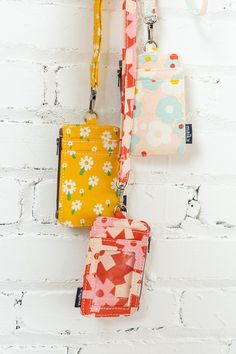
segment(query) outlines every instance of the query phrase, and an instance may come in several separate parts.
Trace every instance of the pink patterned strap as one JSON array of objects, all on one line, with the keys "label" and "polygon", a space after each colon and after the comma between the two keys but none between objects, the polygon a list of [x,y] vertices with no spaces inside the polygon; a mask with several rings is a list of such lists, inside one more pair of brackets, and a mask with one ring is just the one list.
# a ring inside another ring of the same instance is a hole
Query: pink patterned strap
[{"label": "pink patterned strap", "polygon": [[128,182],[130,170],[130,152],[131,136],[133,124],[133,117],[134,105],[137,61],[136,55],[137,49],[136,39],[137,31],[137,25],[136,0],[125,0],[123,6],[125,17],[125,46],[123,50],[123,71],[122,84],[123,89],[122,96],[122,121],[121,140],[120,163],[120,183],[125,184]]}]

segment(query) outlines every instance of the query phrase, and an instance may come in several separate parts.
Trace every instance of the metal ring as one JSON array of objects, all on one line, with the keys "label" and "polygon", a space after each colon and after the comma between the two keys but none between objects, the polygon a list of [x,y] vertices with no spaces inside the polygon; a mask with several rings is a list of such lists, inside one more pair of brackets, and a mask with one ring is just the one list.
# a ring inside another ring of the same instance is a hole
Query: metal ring
[{"label": "metal ring", "polygon": [[146,53],[147,47],[147,45],[151,44],[149,45],[154,45],[154,46],[157,50],[159,46],[158,45],[156,41],[152,40],[148,40],[144,46],[144,48],[143,48]]},{"label": "metal ring", "polygon": [[87,111],[85,114],[84,121],[86,122],[93,119],[98,119],[98,115],[95,111],[91,110]]},{"label": "metal ring", "polygon": [[122,212],[126,212],[125,213],[127,212],[127,208],[123,203],[119,203],[116,207],[115,205],[114,212],[114,216],[118,211]]}]

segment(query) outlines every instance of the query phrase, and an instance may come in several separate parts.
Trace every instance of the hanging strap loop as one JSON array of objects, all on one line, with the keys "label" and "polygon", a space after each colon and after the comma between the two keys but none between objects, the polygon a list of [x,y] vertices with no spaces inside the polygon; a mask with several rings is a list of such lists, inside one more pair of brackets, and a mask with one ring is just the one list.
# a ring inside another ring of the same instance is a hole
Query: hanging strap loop
[{"label": "hanging strap loop", "polygon": [[90,68],[90,82],[91,90],[89,108],[89,113],[93,115],[94,113],[96,116],[95,110],[95,106],[97,94],[97,90],[99,82],[99,61],[101,52],[102,38],[102,4],[103,0],[94,0],[94,21],[93,44],[93,54],[91,63]]}]

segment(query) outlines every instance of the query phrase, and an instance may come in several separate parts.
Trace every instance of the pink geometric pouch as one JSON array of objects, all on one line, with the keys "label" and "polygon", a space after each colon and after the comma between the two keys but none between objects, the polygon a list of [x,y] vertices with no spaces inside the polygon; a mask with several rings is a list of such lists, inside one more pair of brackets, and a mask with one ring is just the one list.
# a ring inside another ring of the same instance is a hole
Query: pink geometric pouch
[{"label": "pink geometric pouch", "polygon": [[185,93],[184,72],[182,62],[177,54],[167,55],[159,54],[158,50],[157,51],[147,52],[138,56],[138,69],[136,85],[135,100],[134,121],[131,145],[131,154],[134,156],[163,155],[181,153],[185,152],[186,144],[186,136],[185,125],[186,121],[185,112]]},{"label": "pink geometric pouch", "polygon": [[81,306],[81,313],[86,316],[103,317],[111,317],[128,316],[135,312],[139,306],[143,278],[144,268],[150,240],[150,228],[146,222],[131,220],[124,218],[108,217],[110,218],[99,217],[95,221],[90,233],[88,251],[84,276]]}]

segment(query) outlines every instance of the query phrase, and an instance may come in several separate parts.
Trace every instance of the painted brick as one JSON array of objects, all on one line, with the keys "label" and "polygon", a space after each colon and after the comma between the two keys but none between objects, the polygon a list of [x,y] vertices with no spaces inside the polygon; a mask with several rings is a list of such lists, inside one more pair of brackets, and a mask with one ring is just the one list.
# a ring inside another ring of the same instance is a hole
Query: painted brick
[{"label": "painted brick", "polygon": [[38,65],[34,64],[17,62],[11,61],[1,63],[0,68],[0,75],[1,79],[0,84],[0,92],[1,96],[0,105],[1,108],[10,107],[24,108],[25,107],[36,107],[40,106],[43,102],[43,94],[44,90],[43,81],[43,66]]},{"label": "painted brick", "polygon": [[127,330],[132,327],[139,327],[143,328],[150,327],[157,327],[178,325],[178,307],[177,300],[174,295],[169,292],[163,291],[144,293],[142,297],[142,305],[139,311],[133,316],[129,318],[120,318],[118,323],[116,319],[109,319],[109,323],[106,319],[99,319],[99,329],[96,320],[92,322],[91,318],[86,318],[82,317],[78,308],[74,308],[76,289],[72,292],[40,292],[29,293],[24,296],[22,314],[23,325],[26,330],[32,330],[40,332],[54,332],[61,333],[66,331],[79,332],[88,332],[92,331],[97,332],[111,330]]},{"label": "painted brick", "polygon": [[33,215],[37,221],[39,221],[45,223],[55,222],[56,200],[57,189],[57,185],[55,180],[50,180],[48,181],[43,181],[36,185],[35,192],[35,203],[33,213]]},{"label": "painted brick", "polygon": [[8,335],[14,331],[15,330],[16,320],[14,306],[15,301],[14,297],[10,294],[1,293],[0,296],[0,314],[1,312],[0,321],[0,331],[1,335]]},{"label": "painted brick", "polygon": [[0,203],[1,207],[0,220],[0,224],[10,224],[18,222],[21,216],[22,207],[21,206],[21,188],[19,182],[16,180],[8,178],[0,178]]},{"label": "painted brick", "polygon": [[200,219],[203,223],[210,224],[220,224],[232,226],[236,226],[236,212],[235,214],[236,206],[236,187],[232,185],[219,185],[215,186],[209,185],[202,185],[199,190],[199,194],[198,198],[201,205]]},{"label": "painted brick", "polygon": [[233,311],[236,295],[236,290],[218,289],[214,289],[212,290],[195,290],[193,291],[189,290],[184,293],[182,300],[182,315],[183,321],[186,326],[190,328],[213,329],[219,329],[226,330],[230,328],[235,328],[236,324],[236,320]]},{"label": "painted brick", "polygon": [[82,237],[77,237],[61,239],[60,237],[47,236],[43,237],[33,237],[0,238],[0,280],[3,281],[8,280],[15,281],[19,280],[27,282],[42,281],[52,281],[56,282],[65,281],[71,281],[82,277],[85,260],[85,256],[87,245],[87,241]]},{"label": "painted brick", "polygon": [[33,168],[47,168],[49,169],[57,167],[56,144],[56,140],[58,136],[58,127],[50,125],[40,125],[26,124],[13,123],[9,124],[0,124],[0,168],[24,168],[28,167]]}]

